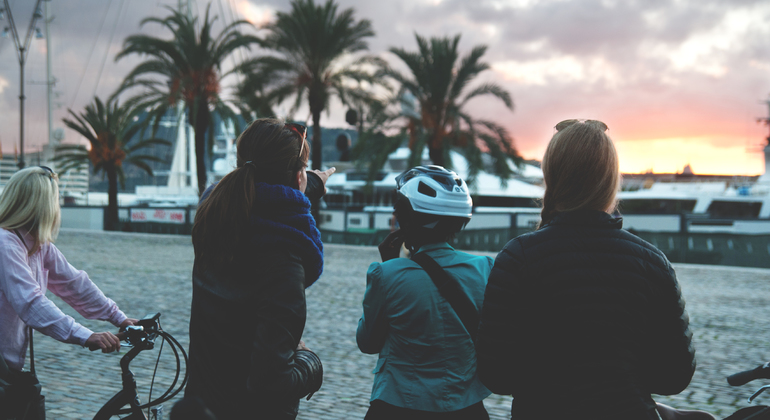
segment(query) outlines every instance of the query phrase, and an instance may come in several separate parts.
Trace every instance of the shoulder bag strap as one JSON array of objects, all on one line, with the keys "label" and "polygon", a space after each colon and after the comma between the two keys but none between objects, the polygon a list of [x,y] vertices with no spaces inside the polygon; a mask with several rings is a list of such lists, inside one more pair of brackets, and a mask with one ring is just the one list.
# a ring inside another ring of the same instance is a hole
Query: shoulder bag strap
[{"label": "shoulder bag strap", "polygon": [[28,327],[29,331],[29,337],[30,341],[29,345],[30,349],[30,371],[32,374],[36,374],[34,357],[33,336],[34,331],[32,327]]},{"label": "shoulder bag strap", "polygon": [[468,296],[463,291],[457,282],[453,280],[445,270],[430,256],[423,252],[412,256],[412,260],[421,266],[427,273],[438,289],[440,293],[447,301],[456,313],[473,340],[475,339],[479,323],[479,317],[478,312]]}]

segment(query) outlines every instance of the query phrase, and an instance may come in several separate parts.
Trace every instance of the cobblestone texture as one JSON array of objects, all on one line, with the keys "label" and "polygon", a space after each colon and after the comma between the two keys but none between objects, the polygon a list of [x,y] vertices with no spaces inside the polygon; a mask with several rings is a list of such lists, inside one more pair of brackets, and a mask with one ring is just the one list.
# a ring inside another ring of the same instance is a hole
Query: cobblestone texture
[{"label": "cobblestone texture", "polygon": [[[703,409],[722,417],[747,404],[746,399],[760,384],[733,388],[726,385],[725,376],[770,360],[767,338],[770,334],[767,310],[770,305],[770,270],[690,265],[675,265],[687,303],[697,351],[698,369],[689,387],[677,396],[655,398],[661,402],[680,408]],[[61,233],[57,245],[74,266],[87,271],[96,284],[130,316],[139,317],[151,312],[161,312],[163,328],[175,336],[187,349],[193,252],[189,236],[108,233],[67,230]],[[368,263],[379,259],[376,248],[327,244],[325,271],[322,278],[307,291],[308,319],[304,340],[323,360],[326,374],[323,388],[308,402],[302,401],[299,419],[361,419],[366,412],[376,356],[360,354],[355,343],[355,331],[360,313]],[[90,352],[77,346],[63,344],[37,333],[35,342],[37,368],[46,396],[49,419],[90,419],[106,401],[120,389],[119,355]],[[145,403],[158,349],[142,353],[131,365],[139,384],[141,398]],[[173,353],[165,346],[152,395],[159,396],[171,382],[175,371]],[[511,398],[492,395],[485,403],[493,419],[509,419]],[[55,296],[56,305],[96,332],[110,327],[107,323],[85,320]],[[166,417],[176,398],[165,404]],[[552,400],[558,405],[558,392]],[[759,400],[770,403],[769,396]]]}]

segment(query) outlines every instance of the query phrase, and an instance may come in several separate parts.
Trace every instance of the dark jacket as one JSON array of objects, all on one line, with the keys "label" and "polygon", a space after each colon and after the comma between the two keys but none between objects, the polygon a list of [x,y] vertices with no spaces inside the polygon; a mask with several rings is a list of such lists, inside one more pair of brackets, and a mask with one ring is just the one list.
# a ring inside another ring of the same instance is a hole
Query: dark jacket
[{"label": "dark jacket", "polygon": [[482,383],[497,394],[513,394],[512,416],[518,420],[547,419],[658,419],[650,393],[669,395],[679,393],[687,387],[695,370],[694,352],[685,305],[673,268],[660,250],[621,228],[622,221],[600,211],[561,213],[543,229],[512,239],[497,256],[486,290],[477,345],[478,373]]},{"label": "dark jacket", "polygon": [[[306,319],[305,286],[316,279],[306,279],[306,271],[301,257],[290,248],[276,244],[267,252],[264,247],[250,249],[247,245],[231,264],[204,268],[196,259],[193,271],[193,297],[190,324],[189,380],[184,397],[199,397],[219,420],[256,418],[265,419],[295,419],[300,399],[320,388],[323,374],[321,362],[317,355],[309,351],[295,351],[302,335]],[[311,196],[318,191],[311,187],[306,195]]]}]

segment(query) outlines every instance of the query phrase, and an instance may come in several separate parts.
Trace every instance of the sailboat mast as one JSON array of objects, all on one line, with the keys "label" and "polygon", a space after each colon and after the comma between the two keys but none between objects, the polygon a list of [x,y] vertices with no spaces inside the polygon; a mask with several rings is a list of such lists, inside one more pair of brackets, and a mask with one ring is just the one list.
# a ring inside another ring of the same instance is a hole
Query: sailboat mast
[{"label": "sailboat mast", "polygon": [[[53,130],[53,114],[52,103],[54,80],[52,79],[51,62],[51,36],[49,28],[50,19],[49,6],[50,1],[43,1],[44,9],[44,21],[46,45],[46,73],[47,95],[48,141],[48,146],[54,147]],[[54,156],[50,156],[51,159]]]}]

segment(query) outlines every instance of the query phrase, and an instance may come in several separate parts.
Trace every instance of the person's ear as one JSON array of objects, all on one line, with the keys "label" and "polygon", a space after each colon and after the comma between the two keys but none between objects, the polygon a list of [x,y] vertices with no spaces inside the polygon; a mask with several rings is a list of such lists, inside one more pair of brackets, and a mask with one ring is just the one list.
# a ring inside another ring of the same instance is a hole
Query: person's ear
[{"label": "person's ear", "polygon": [[296,189],[299,189],[300,187],[302,174],[302,170],[296,172],[292,179],[292,187]]}]

